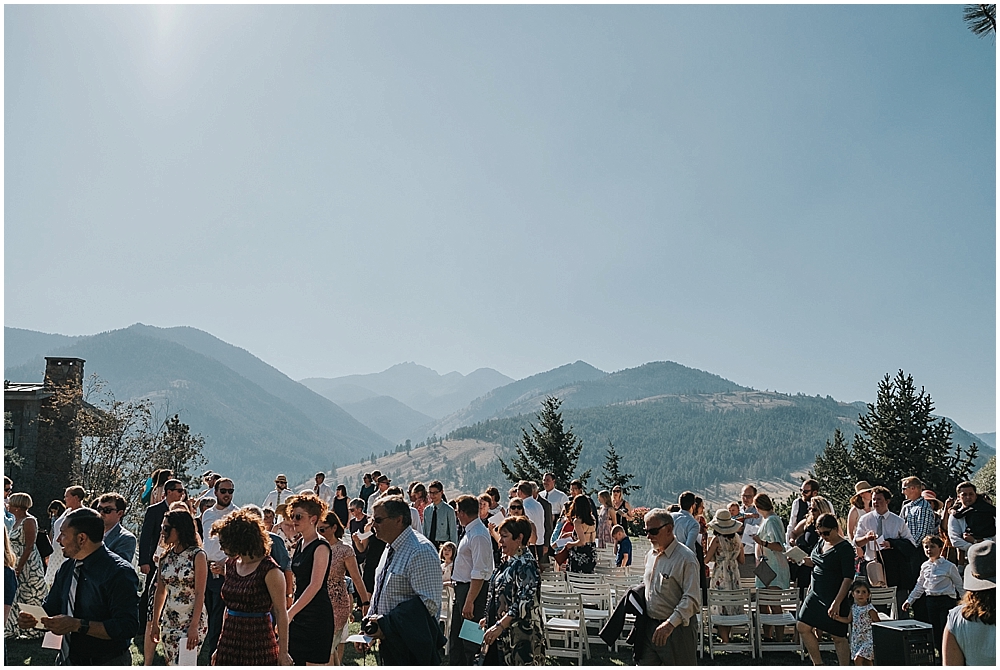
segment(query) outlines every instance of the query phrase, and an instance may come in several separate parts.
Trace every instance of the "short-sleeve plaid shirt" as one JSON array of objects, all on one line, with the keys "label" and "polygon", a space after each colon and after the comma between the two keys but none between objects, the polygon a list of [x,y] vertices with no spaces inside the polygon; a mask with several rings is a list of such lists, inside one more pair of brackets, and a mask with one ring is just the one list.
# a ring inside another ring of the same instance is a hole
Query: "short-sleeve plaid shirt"
[{"label": "short-sleeve plaid shirt", "polygon": [[401,603],[416,595],[420,597],[432,618],[437,618],[441,606],[442,592],[442,570],[438,554],[431,542],[407,526],[390,545],[393,549],[391,564],[386,565],[390,552],[383,552],[375,577],[375,587],[371,602],[377,605],[377,611],[372,611],[372,615],[384,615]]}]

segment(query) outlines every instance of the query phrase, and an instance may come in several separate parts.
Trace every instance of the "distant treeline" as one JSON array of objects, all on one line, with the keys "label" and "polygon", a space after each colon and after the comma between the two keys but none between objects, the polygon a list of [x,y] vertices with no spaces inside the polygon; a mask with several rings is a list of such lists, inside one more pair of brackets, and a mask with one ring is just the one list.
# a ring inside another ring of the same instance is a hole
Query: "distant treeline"
[{"label": "distant treeline", "polygon": [[[838,427],[850,439],[857,430],[856,421],[860,409],[828,398],[801,396],[782,396],[794,404],[765,409],[710,410],[708,404],[685,402],[676,397],[636,404],[564,410],[564,420],[585,443],[578,466],[580,471],[593,469],[590,486],[595,486],[609,440],[613,442],[622,459],[622,469],[636,475],[634,483],[642,486],[639,503],[655,504],[663,500],[674,500],[683,489],[706,491],[723,482],[746,481],[787,477],[791,471],[810,466]],[[477,439],[502,445],[502,452],[511,451],[521,438],[521,431],[535,416],[522,416],[490,420],[456,430],[448,435],[448,439]],[[469,479],[477,479],[484,474],[476,472]]]}]

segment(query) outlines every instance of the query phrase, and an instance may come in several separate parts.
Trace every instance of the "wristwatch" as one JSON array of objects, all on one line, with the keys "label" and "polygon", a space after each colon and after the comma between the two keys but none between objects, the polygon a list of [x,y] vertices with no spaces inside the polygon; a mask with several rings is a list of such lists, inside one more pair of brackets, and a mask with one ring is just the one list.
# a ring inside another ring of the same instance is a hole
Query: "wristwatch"
[{"label": "wristwatch", "polygon": [[87,635],[89,631],[90,625],[89,620],[81,619],[79,628],[77,632],[82,635]]}]

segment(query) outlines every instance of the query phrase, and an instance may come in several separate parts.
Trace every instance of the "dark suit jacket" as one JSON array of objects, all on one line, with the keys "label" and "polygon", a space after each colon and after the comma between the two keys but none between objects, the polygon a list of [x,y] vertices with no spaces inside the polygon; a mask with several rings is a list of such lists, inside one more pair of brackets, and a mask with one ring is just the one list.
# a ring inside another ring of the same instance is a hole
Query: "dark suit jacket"
[{"label": "dark suit jacket", "polygon": [[138,565],[154,566],[152,558],[159,540],[163,518],[168,510],[168,503],[164,500],[148,508],[144,518],[139,540],[139,552]]},{"label": "dark suit jacket", "polygon": [[411,665],[416,666],[440,664],[440,651],[447,641],[441,633],[435,618],[431,616],[420,598],[415,596],[401,603],[385,615],[379,617],[379,626],[385,636],[379,646],[383,665]]},{"label": "dark suit jacket", "polygon": [[551,546],[551,537],[554,527],[551,503],[546,499],[540,496],[539,495],[536,499],[542,506],[545,513],[545,526],[544,530],[545,536],[545,546]]},{"label": "dark suit jacket", "polygon": [[599,630],[599,635],[605,642],[609,648],[613,647],[624,629],[626,614],[631,614],[635,616],[635,624],[626,641],[633,646],[634,659],[640,659],[645,643],[645,631],[650,622],[646,614],[645,585],[639,584],[629,588],[619,601],[605,625]]},{"label": "dark suit jacket", "polygon": [[118,524],[107,533],[104,538],[104,544],[111,552],[116,554],[130,564],[135,556],[137,540],[134,534]]}]

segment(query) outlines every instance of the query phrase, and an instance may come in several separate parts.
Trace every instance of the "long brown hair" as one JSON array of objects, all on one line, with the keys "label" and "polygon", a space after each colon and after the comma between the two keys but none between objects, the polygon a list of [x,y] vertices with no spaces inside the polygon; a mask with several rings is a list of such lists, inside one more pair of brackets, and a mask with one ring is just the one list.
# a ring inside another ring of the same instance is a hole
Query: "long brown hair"
[{"label": "long brown hair", "polygon": [[996,625],[996,589],[992,588],[987,590],[975,591],[967,591],[962,601],[962,608],[961,615],[967,620],[978,620],[987,625]]}]

